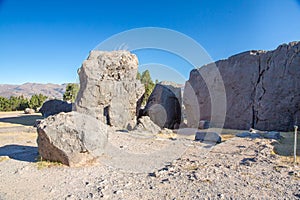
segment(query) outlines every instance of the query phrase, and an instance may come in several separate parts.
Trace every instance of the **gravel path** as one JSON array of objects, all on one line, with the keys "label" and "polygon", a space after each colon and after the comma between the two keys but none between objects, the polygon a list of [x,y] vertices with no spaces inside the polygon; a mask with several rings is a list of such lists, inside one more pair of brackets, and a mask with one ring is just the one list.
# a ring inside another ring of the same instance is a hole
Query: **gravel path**
[{"label": "gravel path", "polygon": [[6,200],[17,199],[135,199],[271,199],[300,199],[300,181],[299,168],[281,163],[277,155],[272,154],[271,140],[261,139],[233,138],[212,148],[210,144],[205,144],[182,138],[175,140],[163,139],[156,137],[133,137],[128,134],[118,132],[109,136],[110,145],[102,158],[89,166],[72,168],[61,166],[38,168],[39,164],[30,159],[22,160],[22,156],[36,156],[36,147],[34,141],[20,141],[17,151],[8,158],[3,155],[3,149],[6,145],[0,142],[0,156],[2,154],[0,165],[0,199]]}]

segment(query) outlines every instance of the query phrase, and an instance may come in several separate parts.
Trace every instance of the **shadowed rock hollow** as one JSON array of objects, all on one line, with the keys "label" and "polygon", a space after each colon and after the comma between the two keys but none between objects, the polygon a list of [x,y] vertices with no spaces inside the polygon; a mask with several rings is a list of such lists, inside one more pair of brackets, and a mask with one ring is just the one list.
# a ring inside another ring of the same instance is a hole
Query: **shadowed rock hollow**
[{"label": "shadowed rock hollow", "polygon": [[178,128],[181,122],[181,111],[182,107],[181,94],[181,86],[174,83],[168,82],[159,82],[155,87],[149,98],[145,107],[142,112],[142,115],[149,116],[151,120],[161,128],[167,128],[171,129]]}]

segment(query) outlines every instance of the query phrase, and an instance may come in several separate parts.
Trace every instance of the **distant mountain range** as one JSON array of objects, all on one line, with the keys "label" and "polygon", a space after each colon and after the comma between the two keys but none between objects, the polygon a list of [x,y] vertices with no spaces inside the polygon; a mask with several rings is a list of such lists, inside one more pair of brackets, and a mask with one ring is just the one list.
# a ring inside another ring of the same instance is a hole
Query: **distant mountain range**
[{"label": "distant mountain range", "polygon": [[23,95],[25,97],[30,97],[35,94],[41,94],[45,95],[49,98],[51,98],[62,99],[65,91],[66,87],[67,84],[61,84],[63,85],[48,83],[49,84],[31,83],[27,83],[20,85],[0,84],[0,96],[9,98],[11,96],[19,96]]}]

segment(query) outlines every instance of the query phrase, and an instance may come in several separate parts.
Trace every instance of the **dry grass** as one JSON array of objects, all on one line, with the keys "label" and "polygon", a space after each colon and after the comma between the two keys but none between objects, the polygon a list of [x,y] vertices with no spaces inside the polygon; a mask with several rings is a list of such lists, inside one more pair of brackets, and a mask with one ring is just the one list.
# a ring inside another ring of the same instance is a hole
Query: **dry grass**
[{"label": "dry grass", "polygon": [[223,142],[231,139],[235,137],[235,135],[233,134],[221,134],[222,140]]},{"label": "dry grass", "polygon": [[39,156],[37,159],[36,166],[37,164],[37,169],[40,170],[47,168],[55,167],[59,166],[63,166],[63,164],[59,162],[55,162],[44,160]]},{"label": "dry grass", "polygon": [[0,156],[0,162],[2,162],[10,159],[8,156]]}]

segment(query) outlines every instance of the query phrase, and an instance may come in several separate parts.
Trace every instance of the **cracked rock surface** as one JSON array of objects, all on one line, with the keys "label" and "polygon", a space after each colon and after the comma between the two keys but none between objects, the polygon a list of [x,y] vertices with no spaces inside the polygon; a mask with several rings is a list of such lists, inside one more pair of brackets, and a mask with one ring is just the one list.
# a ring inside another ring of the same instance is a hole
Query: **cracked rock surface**
[{"label": "cracked rock surface", "polygon": [[90,52],[89,56],[83,63],[78,72],[80,80],[80,89],[75,104],[75,111],[86,114],[96,118],[106,124],[119,128],[132,129],[136,123],[136,115],[142,101],[142,96],[144,93],[144,87],[139,80],[136,80],[136,76],[138,68],[138,60],[136,56],[128,51],[121,50],[109,52],[95,50]]},{"label": "cracked rock surface", "polygon": [[[186,86],[192,88],[194,93],[189,92],[192,90],[185,90],[185,97],[187,97],[185,103],[187,119],[191,119],[195,118],[196,114],[200,113],[200,120],[210,120],[212,107],[209,92],[203,77],[207,78],[213,82],[214,77],[210,77],[209,69],[213,64],[218,68],[223,80],[225,88],[227,102],[225,102],[227,109],[224,128],[241,129],[246,129],[253,128],[263,130],[271,130],[284,131],[293,130],[294,125],[300,117],[300,42],[290,42],[292,43],[280,45],[276,50],[270,51],[249,51],[232,56],[227,59],[216,62],[191,71],[189,80],[187,81]],[[195,100],[191,102],[191,96],[195,96]]]}]

